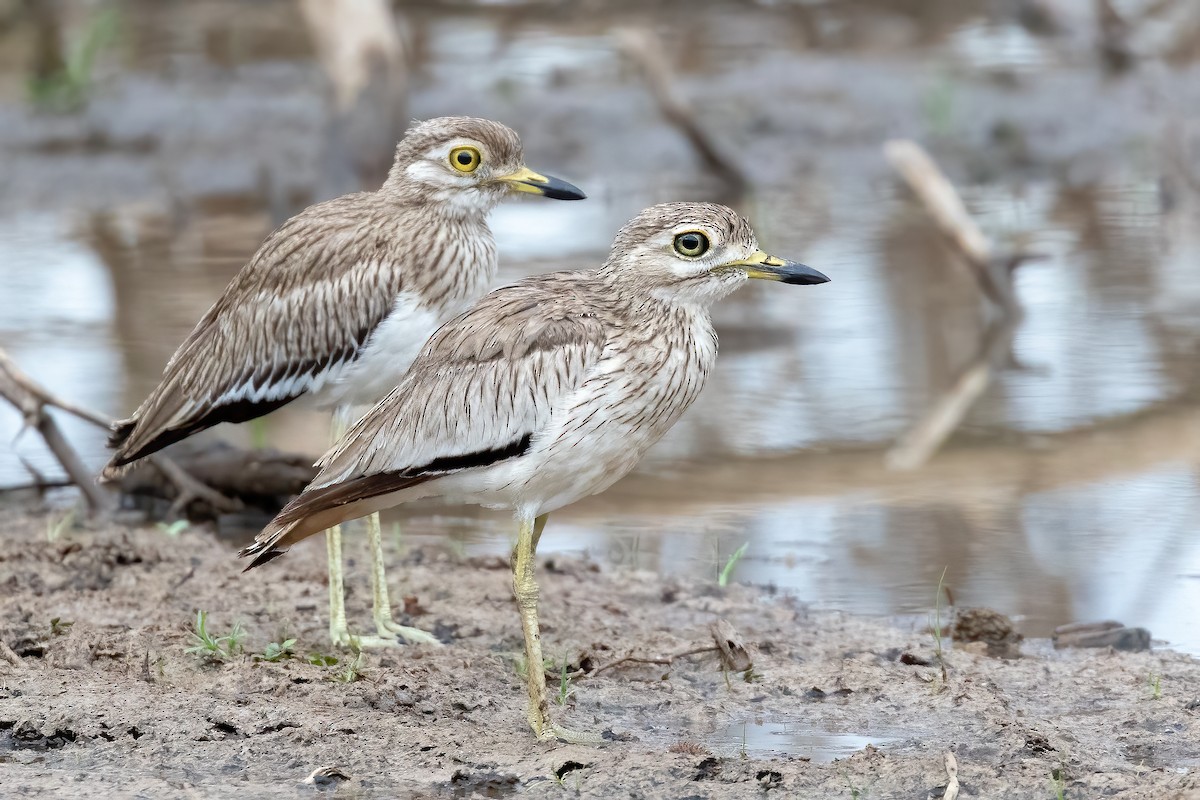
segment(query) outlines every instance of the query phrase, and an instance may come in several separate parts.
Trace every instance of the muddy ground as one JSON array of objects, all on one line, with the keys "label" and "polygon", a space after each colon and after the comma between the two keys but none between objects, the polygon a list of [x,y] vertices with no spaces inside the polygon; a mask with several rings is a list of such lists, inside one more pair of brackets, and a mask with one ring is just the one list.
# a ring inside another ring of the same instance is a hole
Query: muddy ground
[{"label": "muddy ground", "polygon": [[[13,796],[176,797],[236,792],[239,797],[567,796],[653,798],[797,797],[920,798],[943,793],[945,752],[955,752],[963,797],[1187,797],[1200,797],[1200,661],[1174,652],[1054,651],[1046,641],[1025,641],[1021,659],[1003,660],[948,645],[944,683],[926,622],[903,623],[808,610],[801,600],[759,588],[673,581],[559,557],[541,562],[543,638],[552,657],[603,664],[624,655],[665,656],[711,645],[710,623],[725,618],[750,645],[757,679],[723,675],[714,653],[683,657],[670,666],[633,664],[572,681],[560,717],[574,727],[610,732],[617,739],[599,747],[534,742],[523,717],[523,686],[514,662],[522,642],[505,565],[496,559],[463,560],[433,548],[411,549],[392,566],[393,593],[408,595],[412,621],[444,638],[446,646],[367,652],[353,681],[345,666],[308,664],[309,654],[326,654],[324,548],[314,540],[255,573],[241,574],[232,545],[197,527],[173,536],[155,527],[53,530],[60,516],[20,513],[0,509],[0,636],[18,658],[0,659],[0,795]],[[223,634],[241,620],[246,654],[212,664],[186,652],[196,610],[208,611],[210,631]],[[369,621],[361,536],[350,535],[350,610],[360,628]],[[269,663],[251,656],[292,637],[297,657]],[[303,784],[320,767],[344,774]]]}]

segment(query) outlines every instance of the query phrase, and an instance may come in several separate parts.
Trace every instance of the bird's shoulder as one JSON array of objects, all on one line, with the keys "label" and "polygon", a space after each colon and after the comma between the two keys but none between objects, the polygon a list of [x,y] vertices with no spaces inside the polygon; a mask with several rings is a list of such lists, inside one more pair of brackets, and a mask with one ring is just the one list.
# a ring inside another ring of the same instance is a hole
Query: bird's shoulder
[{"label": "bird's shoulder", "polygon": [[587,272],[558,272],[526,278],[516,283],[492,291],[471,308],[441,328],[430,341],[423,356],[428,360],[463,361],[519,360],[534,353],[601,345],[606,337],[602,295],[595,283],[595,274]]},{"label": "bird's shoulder", "polygon": [[277,294],[306,289],[338,281],[349,274],[368,266],[376,270],[398,268],[420,217],[411,208],[382,201],[372,193],[357,193],[340,197],[310,206],[287,220],[270,234],[227,288],[224,296],[232,301],[268,289]]}]

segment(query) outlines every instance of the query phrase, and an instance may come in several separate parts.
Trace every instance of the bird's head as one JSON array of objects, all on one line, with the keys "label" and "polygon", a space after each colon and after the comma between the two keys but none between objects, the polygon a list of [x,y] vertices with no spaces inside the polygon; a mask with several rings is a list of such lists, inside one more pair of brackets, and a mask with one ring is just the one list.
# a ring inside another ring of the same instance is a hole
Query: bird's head
[{"label": "bird's head", "polygon": [[728,295],[748,279],[760,279],[793,284],[814,284],[827,282],[829,278],[809,266],[770,255],[760,250],[754,232],[746,219],[728,207],[706,203],[670,203],[654,206],[640,213],[618,232],[604,270],[663,299],[706,304]]},{"label": "bird's head", "polygon": [[562,200],[585,199],[583,192],[565,181],[537,173],[524,165],[521,142],[516,132],[504,125],[490,120],[465,117],[441,117],[414,124],[397,147],[395,161],[383,189],[420,201],[440,203],[465,212],[488,210],[511,193],[529,193]]}]

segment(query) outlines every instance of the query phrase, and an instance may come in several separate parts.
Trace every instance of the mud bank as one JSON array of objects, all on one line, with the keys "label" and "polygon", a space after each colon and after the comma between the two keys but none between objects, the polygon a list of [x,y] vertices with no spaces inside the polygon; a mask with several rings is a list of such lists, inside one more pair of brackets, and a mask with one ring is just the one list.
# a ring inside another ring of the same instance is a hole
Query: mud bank
[{"label": "mud bank", "polygon": [[[600,748],[535,742],[525,726],[518,656],[522,645],[505,563],[497,559],[461,559],[431,546],[408,550],[392,564],[393,594],[414,623],[439,634],[446,646],[367,652],[359,659],[329,650],[325,630],[324,547],[304,545],[261,571],[242,575],[231,545],[198,528],[173,536],[160,529],[111,527],[54,533],[55,518],[0,509],[0,638],[12,651],[0,661],[0,787],[5,796],[178,797],[236,791],[241,797],[567,796],[653,798],[940,796],[947,781],[945,753],[955,752],[963,797],[1019,797],[1175,797],[1200,797],[1200,661],[1172,652],[1055,651],[1047,641],[1024,641],[1021,658],[1004,661],[946,643],[944,681],[927,622],[900,622],[808,610],[800,599],[758,588],[661,579],[651,573],[606,570],[589,561],[556,557],[541,562],[543,635],[563,701],[555,710],[572,727],[606,731],[613,740]],[[627,662],[563,683],[562,670],[609,665],[627,655],[659,659],[713,645],[708,626],[720,618],[732,623],[753,655],[753,673],[725,675],[714,651],[679,657],[669,664]],[[207,611],[209,632],[220,636],[242,622],[244,652],[216,661],[188,653],[196,610]],[[361,631],[369,621],[363,542],[351,535],[349,608]],[[295,656],[263,661],[268,645],[290,639]]]}]

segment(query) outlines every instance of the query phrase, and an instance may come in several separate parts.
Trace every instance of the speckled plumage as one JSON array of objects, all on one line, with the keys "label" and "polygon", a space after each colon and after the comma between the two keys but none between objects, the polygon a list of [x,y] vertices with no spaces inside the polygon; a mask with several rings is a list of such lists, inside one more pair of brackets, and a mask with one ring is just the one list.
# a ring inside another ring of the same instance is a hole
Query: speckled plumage
[{"label": "speckled plumage", "polygon": [[[537,613],[538,589],[534,576],[536,548],[549,512],[604,489],[629,472],[646,451],[677,421],[699,394],[716,359],[717,343],[708,308],[751,277],[795,283],[820,283],[829,279],[805,266],[760,252],[749,224],[732,210],[718,205],[676,203],[649,208],[620,230],[604,267],[592,272],[563,272],[529,279],[492,293],[434,334],[400,385],[368,413],[320,463],[320,474],[240,554],[253,558],[248,569],[280,555],[289,546],[331,525],[429,494],[513,510],[519,528],[513,552],[513,590],[521,620],[527,666],[544,664]],[[526,669],[527,717],[536,737],[599,743],[600,737],[567,729],[552,721],[544,669]]]},{"label": "speckled plumage", "polygon": [[[516,133],[499,123],[471,118],[439,118],[415,125],[398,146],[394,165],[385,184],[376,192],[351,194],[310,207],[281,225],[264,243],[171,358],[158,385],[130,418],[117,424],[109,444],[116,449],[104,476],[113,478],[127,464],[218,423],[247,421],[308,394],[325,406],[374,402],[395,385],[430,333],[485,292],[498,268],[494,243],[485,214],[511,190],[509,186],[485,179],[522,167],[522,149]],[[471,180],[437,165],[437,154],[457,144],[477,142],[485,148],[485,163]]]},{"label": "speckled plumage", "polygon": [[319,464],[320,472],[304,493],[288,505],[248,550],[264,561],[269,551],[290,545],[332,524],[422,496],[437,495],[539,515],[603,490],[627,473],[696,399],[716,359],[717,345],[708,306],[745,282],[746,272],[677,271],[659,252],[673,231],[695,225],[718,232],[725,252],[746,255],[758,249],[748,222],[726,207],[703,204],[669,204],[647,210],[620,230],[607,263],[600,270],[539,275],[493,292],[435,333],[399,387],[373,408]]}]

